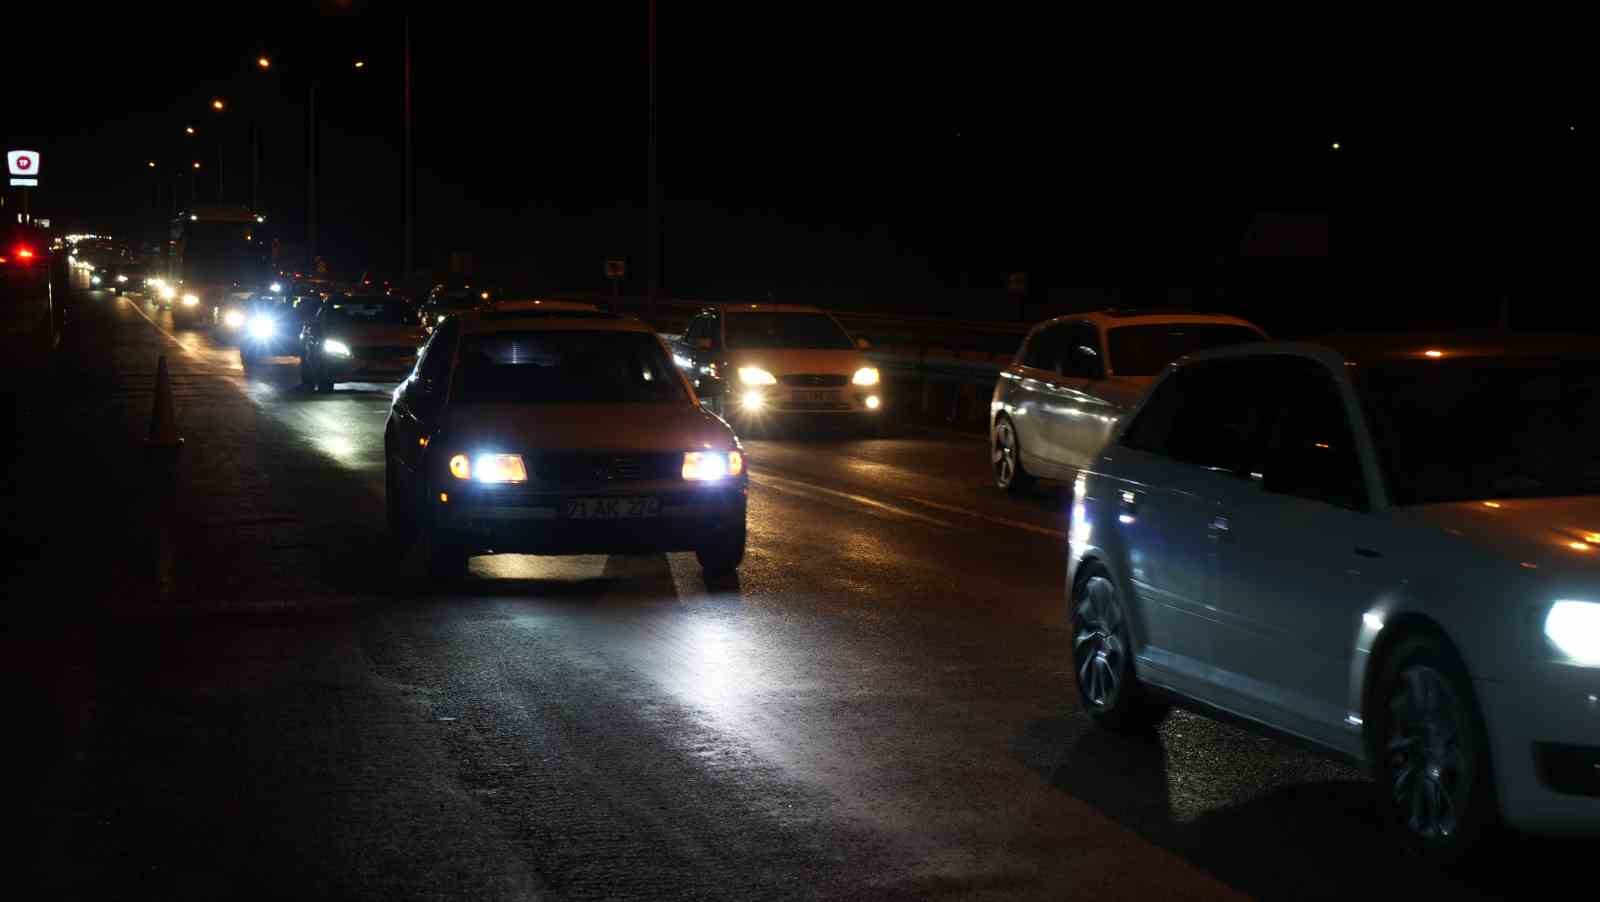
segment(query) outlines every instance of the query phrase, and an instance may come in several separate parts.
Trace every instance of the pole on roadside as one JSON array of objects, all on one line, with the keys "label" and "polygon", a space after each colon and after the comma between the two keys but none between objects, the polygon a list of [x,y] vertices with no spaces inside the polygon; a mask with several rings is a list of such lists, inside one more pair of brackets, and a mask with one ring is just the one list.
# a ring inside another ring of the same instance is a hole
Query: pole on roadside
[{"label": "pole on roadside", "polygon": [[413,266],[414,196],[412,124],[412,62],[409,26],[409,15],[403,17],[403,124],[404,138],[403,243],[403,258],[402,279],[409,279]]},{"label": "pole on roadside", "polygon": [[655,316],[660,276],[659,203],[657,173],[656,1],[648,0],[648,171],[647,281],[648,316],[653,320]]},{"label": "pole on roadside", "polygon": [[317,200],[316,177],[316,100],[317,86],[314,79],[310,85],[308,93],[308,164],[307,187],[307,228],[308,266],[313,266],[317,257]]}]

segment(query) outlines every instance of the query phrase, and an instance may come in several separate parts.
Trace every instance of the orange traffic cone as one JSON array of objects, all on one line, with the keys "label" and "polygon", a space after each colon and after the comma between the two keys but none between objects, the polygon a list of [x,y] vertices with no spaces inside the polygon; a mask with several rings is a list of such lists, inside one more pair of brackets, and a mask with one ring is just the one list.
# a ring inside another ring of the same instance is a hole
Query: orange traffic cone
[{"label": "orange traffic cone", "polygon": [[176,452],[182,448],[183,440],[177,433],[173,400],[167,358],[163,355],[158,358],[158,367],[150,432],[146,444],[147,450]]}]

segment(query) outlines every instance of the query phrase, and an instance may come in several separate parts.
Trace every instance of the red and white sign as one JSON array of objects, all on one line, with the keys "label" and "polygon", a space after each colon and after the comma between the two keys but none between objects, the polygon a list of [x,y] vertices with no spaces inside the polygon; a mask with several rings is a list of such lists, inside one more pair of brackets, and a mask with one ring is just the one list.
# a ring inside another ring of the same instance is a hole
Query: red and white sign
[{"label": "red and white sign", "polygon": [[10,174],[14,176],[25,177],[37,177],[39,172],[39,152],[29,150],[15,150],[7,152],[7,157]]}]

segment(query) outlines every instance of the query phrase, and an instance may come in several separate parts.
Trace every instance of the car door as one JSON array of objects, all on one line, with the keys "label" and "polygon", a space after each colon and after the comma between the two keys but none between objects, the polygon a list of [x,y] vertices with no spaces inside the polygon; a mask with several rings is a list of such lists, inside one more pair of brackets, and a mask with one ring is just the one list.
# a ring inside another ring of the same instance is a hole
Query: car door
[{"label": "car door", "polygon": [[1240,369],[1232,359],[1196,363],[1176,371],[1160,382],[1116,445],[1106,448],[1094,467],[1119,477],[1114,496],[1106,501],[1115,508],[1116,530],[1126,550],[1128,587],[1138,598],[1146,644],[1138,654],[1158,682],[1196,696],[1202,693],[1214,648],[1214,610],[1217,536],[1222,497],[1243,466],[1247,447],[1260,428],[1263,411],[1246,389]]},{"label": "car door", "polygon": [[1094,323],[1085,321],[1066,324],[1060,365],[1061,377],[1056,384],[1053,401],[1057,416],[1051,418],[1050,441],[1056,459],[1063,465],[1077,468],[1086,467],[1110,438],[1121,411],[1096,393],[1095,386],[1106,377],[1100,330]]},{"label": "car door", "polygon": [[409,491],[416,491],[423,483],[422,470],[426,457],[425,439],[431,441],[437,431],[437,421],[445,405],[459,328],[455,321],[447,320],[426,342],[413,372],[401,385],[396,394],[391,413],[393,425],[392,464],[400,467],[400,479]]},{"label": "car door", "polygon": [[1067,339],[1066,324],[1052,323],[1036,329],[1026,344],[1015,372],[1015,384],[1009,403],[1011,418],[1021,450],[1023,467],[1036,475],[1047,476],[1060,476],[1059,456],[1053,446],[1055,439],[1053,419],[1057,414],[1061,356]]},{"label": "car door", "polygon": [[1324,364],[1312,359],[1284,354],[1247,358],[1252,384],[1271,402],[1245,477],[1231,481],[1220,499],[1224,528],[1217,533],[1214,660],[1219,704],[1306,737],[1358,749],[1359,734],[1346,728],[1350,658],[1363,613],[1384,578],[1382,551],[1376,544],[1368,478],[1355,445],[1354,397]]}]

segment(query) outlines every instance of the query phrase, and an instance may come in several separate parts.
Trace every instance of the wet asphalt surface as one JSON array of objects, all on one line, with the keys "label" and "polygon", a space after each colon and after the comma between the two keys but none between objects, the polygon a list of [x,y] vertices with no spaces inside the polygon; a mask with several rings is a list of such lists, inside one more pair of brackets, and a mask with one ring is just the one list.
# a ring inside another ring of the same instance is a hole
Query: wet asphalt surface
[{"label": "wet asphalt surface", "polygon": [[[78,298],[68,361],[47,391],[15,393],[7,477],[10,627],[0,650],[24,704],[12,771],[26,815],[34,895],[70,898],[422,898],[689,899],[848,898],[1498,897],[1581,876],[1583,845],[1507,837],[1496,860],[1454,877],[1422,871],[1392,851],[1379,833],[1369,784],[1353,769],[1242,729],[1179,711],[1151,736],[1126,738],[1092,728],[1072,693],[1062,598],[1065,488],[1011,500],[990,489],[981,438],[902,427],[881,438],[782,433],[751,441],[750,551],[736,579],[707,586],[691,556],[475,559],[465,583],[438,589],[383,538],[382,430],[391,386],[346,385],[330,396],[301,390],[293,357],[244,373],[234,349],[141,303],[92,292]],[[185,449],[171,471],[144,456],[156,355],[167,354]]]}]

